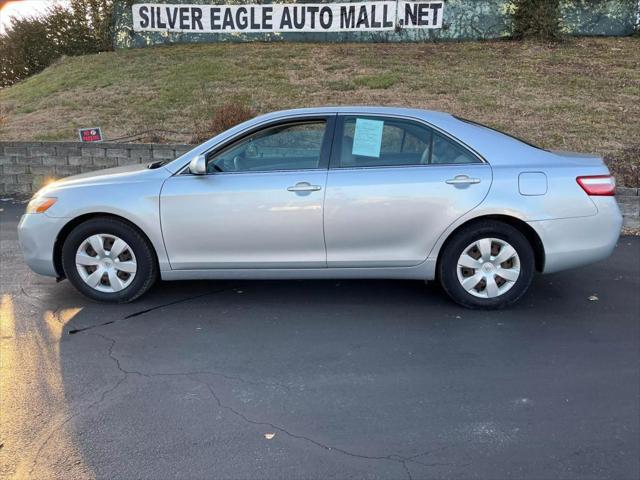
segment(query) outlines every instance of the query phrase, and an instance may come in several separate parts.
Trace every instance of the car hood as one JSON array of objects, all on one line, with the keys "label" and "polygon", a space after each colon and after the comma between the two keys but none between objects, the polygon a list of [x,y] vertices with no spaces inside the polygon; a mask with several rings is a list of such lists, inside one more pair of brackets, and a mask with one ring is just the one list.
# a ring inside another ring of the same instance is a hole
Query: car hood
[{"label": "car hood", "polygon": [[54,190],[63,189],[78,186],[118,183],[129,183],[133,182],[146,181],[161,174],[165,176],[169,176],[170,172],[162,167],[151,169],[148,168],[147,164],[137,164],[105,169],[71,176],[52,182],[42,189],[39,193],[45,193]]}]

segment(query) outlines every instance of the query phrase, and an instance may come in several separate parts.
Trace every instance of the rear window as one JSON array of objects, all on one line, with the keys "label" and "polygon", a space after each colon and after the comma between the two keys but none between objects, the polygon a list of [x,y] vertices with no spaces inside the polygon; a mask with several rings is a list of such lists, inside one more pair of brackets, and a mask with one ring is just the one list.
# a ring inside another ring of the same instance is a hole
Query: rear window
[{"label": "rear window", "polygon": [[485,128],[490,130],[501,134],[532,147],[540,150],[549,151],[537,145],[535,145],[527,141],[515,136],[503,131],[494,128],[481,123],[466,119],[458,116],[454,116],[457,120],[473,125]]}]

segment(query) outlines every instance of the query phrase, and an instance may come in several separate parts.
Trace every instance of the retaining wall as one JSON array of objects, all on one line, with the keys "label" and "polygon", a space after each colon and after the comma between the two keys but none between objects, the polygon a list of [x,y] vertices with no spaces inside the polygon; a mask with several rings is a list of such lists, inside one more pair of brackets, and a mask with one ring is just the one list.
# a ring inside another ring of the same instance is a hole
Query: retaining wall
[{"label": "retaining wall", "polygon": [[141,144],[95,143],[91,144],[74,142],[0,142],[0,194],[28,194],[36,191],[49,180],[111,167],[162,160],[173,160],[194,147],[181,144]]},{"label": "retaining wall", "polygon": [[[74,142],[0,142],[0,195],[27,195],[36,191],[49,180],[111,167],[140,163],[146,163],[156,160],[172,160],[191,149],[191,145],[177,144],[141,144],[95,143],[91,144]],[[632,228],[640,228],[640,189],[622,187],[617,190],[617,199],[625,219],[625,226]]]}]

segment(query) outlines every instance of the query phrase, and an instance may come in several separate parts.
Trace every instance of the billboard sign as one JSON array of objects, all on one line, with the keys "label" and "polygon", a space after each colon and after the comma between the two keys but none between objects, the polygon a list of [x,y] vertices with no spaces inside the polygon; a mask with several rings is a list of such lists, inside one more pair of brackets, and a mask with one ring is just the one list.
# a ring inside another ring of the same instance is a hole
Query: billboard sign
[{"label": "billboard sign", "polygon": [[396,30],[405,28],[416,29],[437,29],[442,27],[444,8],[444,1],[428,1],[384,0],[358,3],[289,3],[226,5],[155,4],[151,3],[136,4],[132,5],[133,23],[133,30],[137,32],[226,33],[287,32],[340,32]]}]

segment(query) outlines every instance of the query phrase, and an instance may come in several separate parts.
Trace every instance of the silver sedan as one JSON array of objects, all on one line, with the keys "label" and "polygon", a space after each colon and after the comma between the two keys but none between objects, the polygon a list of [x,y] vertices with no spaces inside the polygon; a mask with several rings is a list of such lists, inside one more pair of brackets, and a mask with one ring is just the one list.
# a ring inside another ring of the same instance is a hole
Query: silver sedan
[{"label": "silver sedan", "polygon": [[622,219],[614,197],[614,180],[598,156],[543,150],[488,127],[444,113],[412,109],[373,107],[328,107],[275,112],[247,121],[215,137],[173,161],[123,167],[70,177],[46,186],[33,197],[18,228],[26,262],[36,273],[68,279],[81,292],[92,299],[110,302],[130,302],[145,293],[157,280],[233,279],[369,278],[438,280],[454,301],[471,308],[501,308],[518,300],[527,290],[535,272],[549,273],[602,260],[611,254],[619,235]]}]

